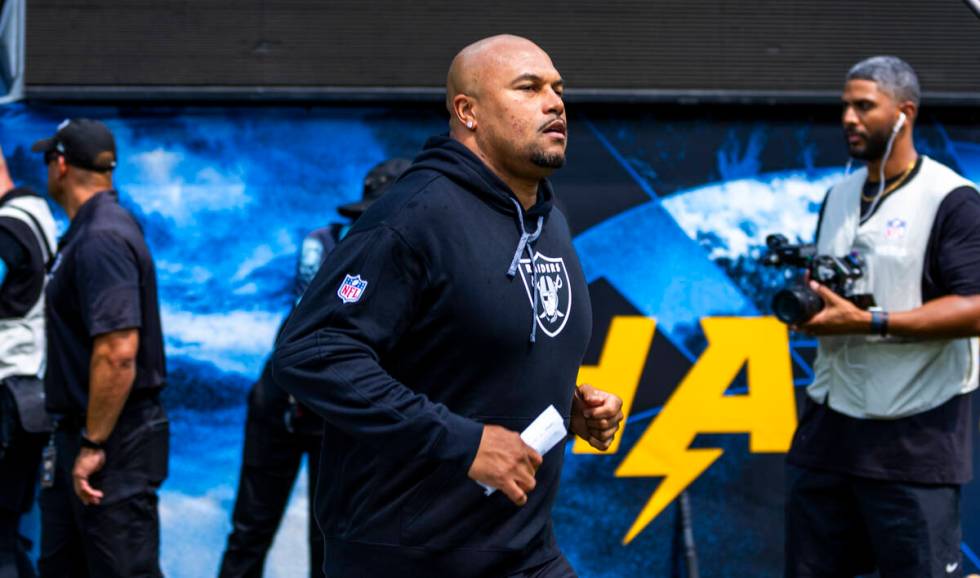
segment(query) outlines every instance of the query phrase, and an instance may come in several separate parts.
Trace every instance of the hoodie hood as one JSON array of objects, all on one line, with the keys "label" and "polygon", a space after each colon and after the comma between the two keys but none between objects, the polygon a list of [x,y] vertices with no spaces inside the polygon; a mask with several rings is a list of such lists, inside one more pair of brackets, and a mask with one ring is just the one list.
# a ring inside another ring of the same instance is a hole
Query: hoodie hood
[{"label": "hoodie hood", "polygon": [[[422,170],[432,170],[444,174],[461,188],[472,193],[497,210],[516,216],[517,211],[514,202],[518,200],[512,190],[471,151],[458,141],[446,135],[430,137],[420,153],[405,173]],[[548,179],[542,179],[539,186],[537,202],[522,215],[531,228],[538,217],[548,218],[554,203],[554,192]]]},{"label": "hoodie hood", "polygon": [[[418,170],[431,170],[444,174],[460,188],[471,192],[490,206],[514,218],[520,235],[509,267],[506,273],[510,279],[516,276],[520,259],[525,254],[534,262],[533,244],[540,236],[553,205],[554,194],[550,184],[546,179],[541,179],[538,191],[538,200],[531,208],[525,211],[513,191],[472,152],[461,143],[447,136],[437,136],[429,139],[420,154],[406,173]],[[529,340],[532,344],[536,341],[539,292],[536,269],[532,274],[532,294],[531,299],[532,317]]]}]

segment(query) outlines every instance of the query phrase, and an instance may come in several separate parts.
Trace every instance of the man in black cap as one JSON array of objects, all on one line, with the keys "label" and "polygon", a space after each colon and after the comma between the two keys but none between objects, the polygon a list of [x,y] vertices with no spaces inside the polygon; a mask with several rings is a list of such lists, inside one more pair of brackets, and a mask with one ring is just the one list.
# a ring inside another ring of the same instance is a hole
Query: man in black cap
[{"label": "man in black cap", "polygon": [[[220,571],[220,578],[258,578],[262,576],[265,559],[280,522],[304,455],[308,455],[308,474],[311,508],[313,504],[312,494],[317,479],[322,420],[290,396],[272,381],[270,365],[267,361],[260,378],[249,393],[243,460],[233,518],[233,531],[229,536]],[[298,300],[317,273],[324,259],[348,231],[354,222],[372,205],[411,163],[407,159],[393,158],[374,166],[364,178],[362,200],[338,207],[339,214],[349,219],[349,223],[334,223],[311,232],[303,241],[296,272],[295,296]],[[309,516],[310,574],[314,577],[323,576],[323,541],[311,510]]]},{"label": "man in black cap", "polygon": [[35,574],[26,552],[31,543],[19,534],[20,517],[32,508],[42,451],[50,430],[50,423],[44,410],[43,377],[45,357],[44,326],[44,291],[47,262],[55,249],[56,229],[47,202],[31,189],[14,186],[0,150],[0,578],[33,578]]},{"label": "man in black cap", "polygon": [[50,194],[72,220],[52,265],[46,295],[48,366],[45,378],[47,409],[56,418],[54,464],[45,457],[45,469],[53,472],[51,483],[41,491],[42,541],[39,568],[42,577],[86,576],[97,577],[162,577],[159,565],[158,488],[167,475],[168,422],[158,395],[165,384],[165,365],[154,263],[139,225],[128,211],[121,207],[111,179],[117,155],[113,135],[102,122],[84,119],[64,120],[53,137],[36,142],[33,150],[44,153]]}]

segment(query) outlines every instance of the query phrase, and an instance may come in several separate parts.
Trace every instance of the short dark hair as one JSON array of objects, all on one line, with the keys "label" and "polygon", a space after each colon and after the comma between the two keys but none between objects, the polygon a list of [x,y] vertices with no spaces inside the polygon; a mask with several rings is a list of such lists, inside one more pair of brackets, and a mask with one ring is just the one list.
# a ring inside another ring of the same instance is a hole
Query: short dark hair
[{"label": "short dark hair", "polygon": [[866,80],[875,82],[880,89],[888,93],[897,101],[910,101],[918,105],[920,101],[920,88],[918,78],[912,67],[906,61],[894,56],[875,56],[861,61],[854,65],[847,74],[846,81],[855,80]]}]

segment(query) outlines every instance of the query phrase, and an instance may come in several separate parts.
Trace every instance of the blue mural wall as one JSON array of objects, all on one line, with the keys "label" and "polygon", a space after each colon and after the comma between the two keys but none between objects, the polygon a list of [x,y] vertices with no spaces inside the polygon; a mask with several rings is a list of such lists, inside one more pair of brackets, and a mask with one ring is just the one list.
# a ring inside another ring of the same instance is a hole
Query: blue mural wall
[{"label": "blue mural wall", "polygon": [[[270,350],[276,329],[290,305],[296,254],[304,233],[338,219],[335,207],[359,198],[361,178],[374,163],[391,156],[413,156],[427,136],[445,131],[445,120],[436,108],[188,107],[75,107],[33,104],[0,107],[0,140],[16,181],[44,189],[42,163],[28,148],[35,139],[49,135],[65,116],[102,118],[115,132],[121,159],[115,178],[124,203],[142,222],[157,265],[170,377],[166,400],[172,421],[171,475],[161,491],[162,565],[171,578],[215,576],[227,533],[240,461],[246,393]],[[818,207],[827,188],[843,174],[844,146],[833,110],[679,108],[595,110],[572,113],[568,164],[553,180],[572,225],[596,310],[595,334],[585,364],[599,365],[615,317],[655,317],[656,331],[644,357],[620,448],[611,455],[577,454],[569,447],[555,518],[558,540],[583,577],[670,576],[678,561],[677,507],[674,499],[627,541],[623,539],[664,475],[616,475],[646,430],[666,413],[664,407],[708,345],[700,322],[719,315],[752,318],[766,314],[769,295],[786,281],[780,272],[760,268],[755,262],[766,235],[775,231],[805,240],[812,237]],[[724,455],[686,485],[702,576],[779,576],[782,562],[783,455],[778,451],[756,452],[747,431],[721,434],[705,430],[691,447],[723,449]],[[917,132],[919,149],[980,182],[980,130],[960,115],[925,115]],[[301,476],[267,564],[267,577],[294,577],[306,573],[306,477]],[[980,572],[980,489],[973,483],[964,491],[964,563],[967,570]],[[786,349],[796,393],[809,381],[814,342],[794,335]],[[733,377],[725,395],[739,396],[750,390],[744,370]]]}]

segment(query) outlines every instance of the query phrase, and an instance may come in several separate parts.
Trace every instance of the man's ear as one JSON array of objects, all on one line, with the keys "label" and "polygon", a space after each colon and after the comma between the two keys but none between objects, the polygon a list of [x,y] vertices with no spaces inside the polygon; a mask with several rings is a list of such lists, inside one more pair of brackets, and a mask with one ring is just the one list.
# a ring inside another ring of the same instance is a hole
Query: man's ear
[{"label": "man's ear", "polygon": [[473,98],[464,94],[457,94],[454,98],[452,104],[452,113],[461,126],[471,129],[475,129],[477,122],[476,118],[475,103]]},{"label": "man's ear", "polygon": [[59,155],[57,158],[57,170],[58,176],[64,178],[67,174],[68,170],[68,165],[64,156]]},{"label": "man's ear", "polygon": [[905,101],[898,105],[899,111],[905,114],[906,119],[905,121],[905,125],[911,127],[914,123],[917,117],[918,107],[913,101]]}]

